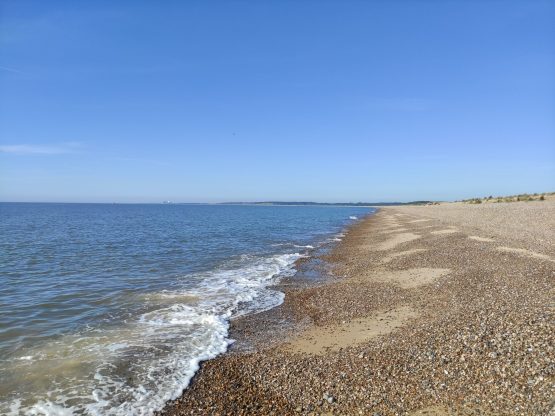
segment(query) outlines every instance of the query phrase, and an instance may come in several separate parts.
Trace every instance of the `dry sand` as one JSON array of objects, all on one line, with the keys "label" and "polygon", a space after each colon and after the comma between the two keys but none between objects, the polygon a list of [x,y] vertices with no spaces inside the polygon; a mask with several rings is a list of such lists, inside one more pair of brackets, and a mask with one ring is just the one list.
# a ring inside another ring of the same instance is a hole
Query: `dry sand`
[{"label": "dry sand", "polygon": [[414,288],[423,285],[429,284],[433,282],[437,279],[450,273],[450,269],[432,268],[422,267],[424,268],[412,268],[404,270],[384,271],[376,270],[371,276],[372,279],[379,282],[385,282],[397,285],[403,288]]},{"label": "dry sand", "polygon": [[439,235],[455,233],[459,230],[455,228],[449,228],[447,229],[438,230],[434,231],[431,231],[431,234],[435,235]]},{"label": "dry sand", "polygon": [[493,238],[484,237],[476,236],[468,236],[468,238],[476,241],[487,242],[495,242],[495,239]]},{"label": "dry sand", "polygon": [[420,236],[416,234],[412,233],[407,233],[401,232],[403,233],[396,234],[390,237],[385,241],[375,244],[371,243],[371,247],[373,245],[373,250],[389,250],[396,247],[400,244],[412,241],[419,238]]},{"label": "dry sand", "polygon": [[[299,284],[292,280],[282,287],[286,294],[285,303],[273,310],[232,321],[232,335],[239,340],[231,352],[205,363],[182,397],[168,405],[163,414],[233,415],[240,414],[278,415],[299,414],[382,415],[542,415],[555,414],[555,248],[555,201],[473,205],[459,204],[419,207],[387,207],[350,229],[343,240],[326,259],[339,277],[318,285]],[[383,233],[397,227],[404,228],[397,233]]]},{"label": "dry sand", "polygon": [[497,250],[504,252],[510,253],[514,253],[534,258],[539,259],[541,259],[549,261],[555,261],[555,258],[548,255],[535,252],[530,250],[519,248],[501,246],[497,246]]},{"label": "dry sand", "polygon": [[406,256],[424,251],[428,250],[427,249],[419,248],[415,248],[417,249],[412,249],[403,251],[399,251],[386,255],[381,258],[382,263],[387,263],[393,260],[398,257],[405,256]]},{"label": "dry sand", "polygon": [[321,327],[314,327],[299,334],[283,347],[293,352],[297,352],[313,354],[323,354],[331,351],[335,351],[370,340],[378,336],[390,333],[395,329],[404,325],[412,318],[416,317],[416,312],[409,307],[403,307],[385,312],[381,312],[371,316],[337,324],[333,324]]}]

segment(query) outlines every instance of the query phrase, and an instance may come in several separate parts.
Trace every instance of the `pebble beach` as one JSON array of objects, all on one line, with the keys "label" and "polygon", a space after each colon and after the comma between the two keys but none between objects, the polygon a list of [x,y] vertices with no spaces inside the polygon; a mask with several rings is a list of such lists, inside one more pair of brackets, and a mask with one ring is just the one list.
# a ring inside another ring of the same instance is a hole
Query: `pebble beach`
[{"label": "pebble beach", "polygon": [[383,208],[348,229],[344,238],[333,250],[319,259],[331,273],[315,281],[292,278],[284,280],[278,288],[286,294],[283,305],[268,311],[232,321],[231,335],[237,340],[229,352],[205,363],[181,397],[167,404],[161,415],[284,415],[288,414],[393,415],[555,415],[555,200],[474,205],[455,203],[426,206],[403,206]]}]

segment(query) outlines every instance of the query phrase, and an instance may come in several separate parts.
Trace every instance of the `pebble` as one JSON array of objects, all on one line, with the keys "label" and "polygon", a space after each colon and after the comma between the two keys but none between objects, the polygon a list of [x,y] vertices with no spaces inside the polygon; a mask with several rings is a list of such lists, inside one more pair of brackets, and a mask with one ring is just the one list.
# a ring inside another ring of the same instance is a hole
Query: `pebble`
[{"label": "pebble", "polygon": [[[237,345],[255,345],[255,348],[234,351],[204,363],[180,401],[171,402],[159,415],[221,414],[226,415],[310,414],[317,405],[317,414],[332,411],[342,414],[400,415],[427,408],[446,409],[444,413],[523,415],[541,415],[553,413],[555,369],[555,313],[552,296],[555,291],[555,263],[496,250],[497,245],[527,249],[546,254],[555,253],[555,204],[545,200],[544,205],[533,203],[493,204],[387,208],[352,227],[338,246],[323,258],[340,278],[318,285],[298,284],[281,288],[286,294],[285,302],[278,308],[232,322],[232,336],[238,340]],[[292,353],[283,347],[286,335],[308,327],[340,324],[401,305],[410,305],[421,313],[419,318],[389,334],[366,343],[317,356]],[[406,290],[392,284],[372,280],[372,273],[385,269],[400,270],[415,267],[449,268],[451,273],[433,284]],[[399,256],[385,265],[381,259],[390,252],[373,251],[364,248],[391,235],[380,233],[393,220],[420,238],[401,245],[391,251],[424,250],[410,255]],[[467,235],[495,237],[495,243],[470,240]],[[455,225],[460,232],[434,235],[429,231],[442,230]],[[421,218],[433,218],[427,222],[408,222]]]}]

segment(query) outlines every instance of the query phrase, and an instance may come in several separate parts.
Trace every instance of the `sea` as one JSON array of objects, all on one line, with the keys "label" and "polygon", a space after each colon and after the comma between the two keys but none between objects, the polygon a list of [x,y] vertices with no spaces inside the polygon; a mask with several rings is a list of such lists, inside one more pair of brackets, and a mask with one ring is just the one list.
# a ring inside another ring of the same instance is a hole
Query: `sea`
[{"label": "sea", "polygon": [[341,240],[346,227],[375,210],[365,207],[241,205],[0,203],[0,415],[149,415],[180,395],[198,369],[200,362],[224,353],[233,341],[228,334],[230,319],[270,309],[282,303],[285,296],[274,287],[281,279],[295,275],[295,261],[325,247],[331,247]]}]

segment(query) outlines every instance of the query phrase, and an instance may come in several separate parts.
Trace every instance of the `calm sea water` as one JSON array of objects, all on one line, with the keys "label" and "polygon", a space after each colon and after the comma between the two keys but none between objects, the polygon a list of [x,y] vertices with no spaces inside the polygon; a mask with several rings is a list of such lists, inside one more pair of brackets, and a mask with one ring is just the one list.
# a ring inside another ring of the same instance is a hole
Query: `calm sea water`
[{"label": "calm sea water", "polygon": [[281,278],[294,273],[294,262],[315,248],[338,240],[344,227],[373,209],[354,207],[302,207],[181,205],[34,204],[9,204],[0,205],[0,414],[80,414],[111,415],[150,414],[183,390],[198,367],[198,363],[225,351],[228,345],[228,322],[231,317],[274,307],[282,302],[283,294],[269,287]]}]

